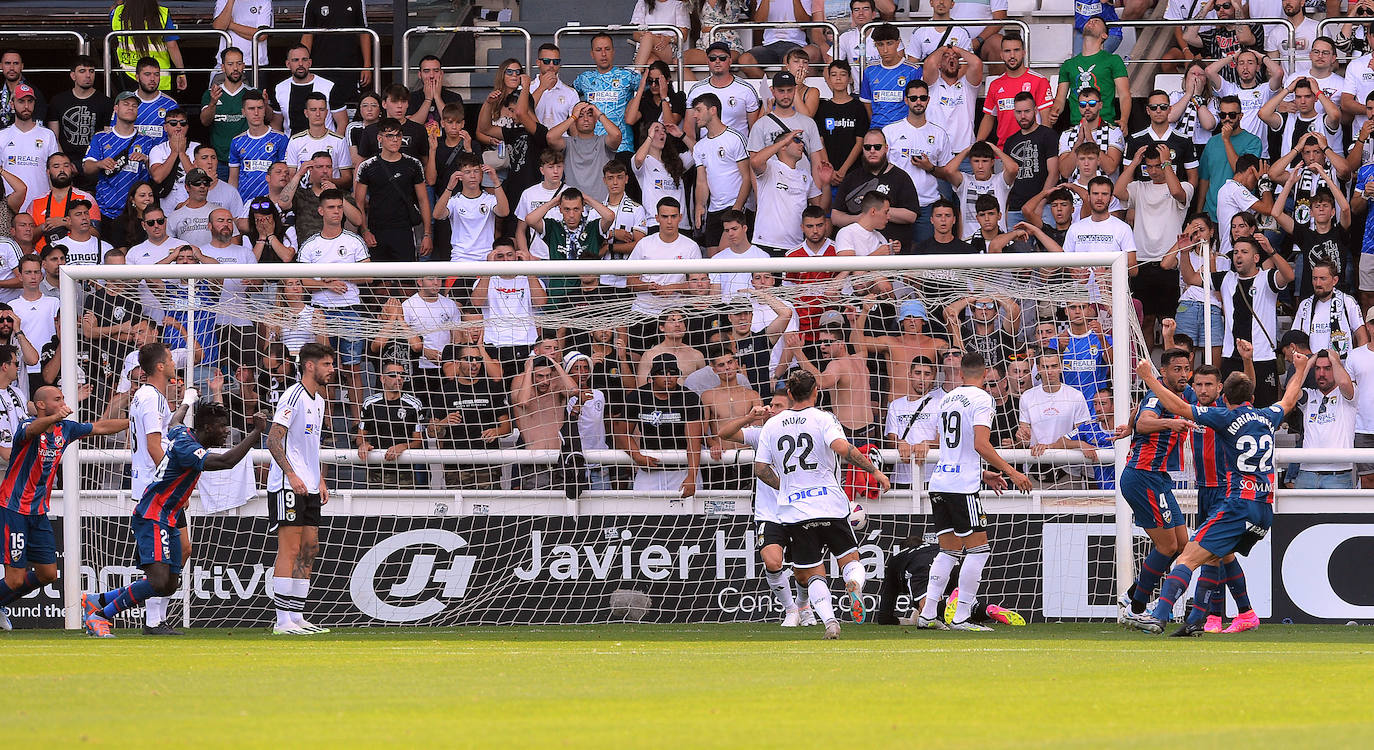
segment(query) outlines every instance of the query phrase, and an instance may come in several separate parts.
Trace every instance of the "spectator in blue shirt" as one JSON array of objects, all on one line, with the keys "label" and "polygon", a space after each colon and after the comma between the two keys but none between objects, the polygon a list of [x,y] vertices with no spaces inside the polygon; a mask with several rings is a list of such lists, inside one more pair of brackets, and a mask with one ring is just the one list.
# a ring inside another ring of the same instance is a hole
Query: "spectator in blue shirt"
[{"label": "spectator in blue shirt", "polygon": [[900,34],[897,28],[890,24],[884,24],[875,29],[871,37],[880,57],[879,65],[864,67],[860,89],[860,98],[869,111],[871,128],[879,128],[904,118],[908,112],[903,93],[908,82],[921,79],[921,68],[907,63],[901,46]]},{"label": "spectator in blue shirt", "polygon": [[[614,42],[608,34],[596,34],[591,41],[591,55],[596,66],[595,70],[586,71],[577,76],[572,85],[581,99],[592,104],[622,131],[623,136],[618,151],[632,153],[636,150],[632,131],[626,127],[625,112],[639,86],[640,75],[634,72],[614,65]],[[606,131],[602,123],[598,122],[595,131],[597,135],[604,135]]]},{"label": "spectator in blue shirt", "polygon": [[[1083,28],[1087,21],[1095,17],[1100,17],[1105,23],[1119,20],[1116,10],[1110,0],[1074,0],[1075,15],[1073,37],[1073,56],[1082,54],[1083,34]],[[1114,54],[1122,41],[1122,28],[1107,26],[1108,36],[1102,47],[1105,52]]]}]

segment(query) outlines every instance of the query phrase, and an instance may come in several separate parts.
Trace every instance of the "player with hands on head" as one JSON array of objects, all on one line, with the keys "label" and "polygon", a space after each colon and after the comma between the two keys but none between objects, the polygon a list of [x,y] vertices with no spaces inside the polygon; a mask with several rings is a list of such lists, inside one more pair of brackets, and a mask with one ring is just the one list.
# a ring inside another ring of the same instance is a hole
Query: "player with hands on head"
[{"label": "player with hands on head", "polygon": [[189,409],[198,402],[195,389],[187,389],[183,402],[171,418],[166,437],[167,447],[149,484],[137,503],[130,521],[137,548],[139,566],[146,576],[127,586],[97,595],[82,594],[83,624],[88,635],[105,638],[113,637],[111,630],[114,616],[139,605],[151,597],[170,597],[178,589],[184,560],[181,549],[182,538],[177,526],[184,520],[184,511],[203,471],[229,470],[237,466],[258,443],[266,427],[268,415],[260,410],[252,418],[253,427],[238,444],[223,453],[210,453],[208,449],[222,447],[229,434],[229,413],[222,405],[206,402],[196,407],[194,429],[187,429],[182,423]]}]

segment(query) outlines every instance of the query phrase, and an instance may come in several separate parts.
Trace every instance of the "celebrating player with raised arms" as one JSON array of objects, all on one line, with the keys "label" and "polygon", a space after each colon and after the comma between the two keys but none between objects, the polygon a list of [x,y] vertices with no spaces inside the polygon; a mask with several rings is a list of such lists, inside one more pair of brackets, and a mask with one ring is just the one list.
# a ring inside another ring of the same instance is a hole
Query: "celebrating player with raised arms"
[{"label": "celebrating player with raised arms", "polygon": [[1217,430],[1231,476],[1225,499],[1193,535],[1162,585],[1159,600],[1153,612],[1128,615],[1127,625],[1157,635],[1171,618],[1174,604],[1183,593],[1195,569],[1202,565],[1213,565],[1233,553],[1246,554],[1267,534],[1273,519],[1273,494],[1277,484],[1274,463],[1274,430],[1297,402],[1312,361],[1309,356],[1295,351],[1290,359],[1295,368],[1280,403],[1259,410],[1249,404],[1254,392],[1254,383],[1243,373],[1232,373],[1223,384],[1224,406],[1194,406],[1163,386],[1155,376],[1148,360],[1138,364],[1137,373],[1158,396],[1162,405],[1171,412],[1191,415],[1197,423]]},{"label": "celebrating player with raised arms", "polygon": [[267,441],[272,460],[267,483],[269,528],[277,533],[278,549],[274,567],[273,596],[276,607],[274,634],[309,635],[328,631],[305,620],[303,613],[309,590],[309,579],[318,550],[318,534],[322,505],[329,501],[319,457],[320,442],[327,406],[324,391],[335,373],[334,350],[328,346],[312,342],[302,346],[299,353],[299,382],[286,390],[279,400]]},{"label": "celebrating player with raised arms", "polygon": [[[1181,471],[1184,439],[1194,426],[1184,413],[1163,407],[1156,391],[1145,394],[1137,413],[1129,455],[1121,476],[1121,493],[1132,511],[1136,524],[1144,529],[1154,547],[1143,561],[1139,575],[1119,604],[1118,621],[1124,625],[1129,615],[1142,613],[1153,595],[1155,588],[1187,541],[1187,523],[1173,492],[1173,480],[1170,473]],[[1183,349],[1170,349],[1162,354],[1161,363],[1164,386],[1190,404],[1196,401],[1196,396],[1188,384],[1191,367],[1191,355]]]},{"label": "celebrating player with raised arms", "polygon": [[[985,360],[979,352],[965,352],[960,360],[963,385],[951,391],[942,399],[938,424],[931,427],[938,430],[939,461],[932,473],[929,485],[932,507],[932,523],[938,536],[940,551],[931,565],[926,596],[917,621],[919,629],[987,631],[992,629],[971,621],[972,605],[976,602],[983,569],[990,555],[985,516],[979,497],[983,471],[981,461],[1009,477],[1016,488],[1023,491],[1031,490],[1030,480],[1000,457],[991,443],[991,424],[996,410],[992,397],[981,388],[986,372]],[[936,614],[953,569],[962,560],[959,582],[960,595],[952,625],[946,625]]]},{"label": "celebrating player with raised arms", "polygon": [[111,624],[115,615],[156,597],[168,597],[178,589],[184,558],[181,551],[182,535],[177,527],[185,522],[184,511],[203,471],[227,470],[235,467],[259,441],[266,424],[266,413],[255,414],[253,429],[236,445],[224,453],[210,454],[207,449],[222,446],[229,432],[229,415],[222,405],[205,403],[196,408],[193,432],[181,424],[196,395],[194,390],[188,390],[183,404],[171,418],[166,433],[166,445],[156,469],[147,478],[147,485],[134,510],[130,523],[136,541],[139,565],[147,576],[125,587],[97,595],[82,594],[84,624],[88,635],[105,638],[112,637]]},{"label": "celebrating player with raised arms", "polygon": [[[131,493],[136,502],[143,497],[165,455],[168,424],[172,415],[166,396],[170,379],[175,374],[176,366],[170,350],[161,341],[144,344],[138,351],[137,358],[144,379],[130,400],[129,409],[131,452]],[[165,596],[156,595],[144,600],[145,618],[144,635],[181,635],[164,620],[168,603]],[[173,526],[180,538],[177,547],[183,557],[176,565],[179,571],[192,551],[188,526],[183,515]],[[194,395],[194,390],[188,390],[187,395]]]},{"label": "celebrating player with raised arms", "polygon": [[854,619],[862,623],[864,616],[862,593],[866,571],[859,559],[858,544],[848,520],[849,499],[837,481],[837,465],[840,458],[871,474],[885,492],[890,488],[890,481],[863,453],[845,439],[843,429],[833,415],[814,407],[817,395],[815,375],[799,369],[789,374],[785,385],[792,406],[768,420],[762,428],[754,469],[757,477],[776,491],[778,516],[788,537],[786,544],[798,581],[808,588],[812,608],[825,624],[825,639],[837,639],[841,629],[834,613],[832,597],[824,572],[825,554],[827,550],[838,559],[850,598]]},{"label": "celebrating player with raised arms", "polygon": [[[17,428],[4,478],[0,486],[1,517],[4,533],[0,540],[0,557],[5,565],[4,580],[0,584],[0,608],[55,580],[58,575],[55,536],[47,516],[51,489],[64,451],[76,440],[86,436],[115,434],[128,428],[126,419],[106,419],[91,423],[66,419],[73,412],[66,404],[61,390],[53,386],[42,386],[34,392],[32,402],[36,416],[23,420]],[[10,623],[4,609],[0,609],[0,629],[10,630]]]}]

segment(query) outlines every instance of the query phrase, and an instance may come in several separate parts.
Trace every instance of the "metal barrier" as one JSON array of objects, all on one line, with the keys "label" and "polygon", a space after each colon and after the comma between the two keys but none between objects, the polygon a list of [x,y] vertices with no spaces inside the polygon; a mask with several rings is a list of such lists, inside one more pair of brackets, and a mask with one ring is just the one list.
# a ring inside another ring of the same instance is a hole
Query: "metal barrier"
[{"label": "metal barrier", "polygon": [[713,27],[708,38],[714,43],[721,32],[734,30],[801,29],[821,28],[830,31],[832,48],[840,34],[837,26],[831,22],[805,21],[797,22],[735,22],[720,24]]},{"label": "metal barrier", "polygon": [[[1327,36],[1334,40],[1337,38],[1335,34],[1329,34],[1326,30],[1328,26],[1349,24],[1370,26],[1374,26],[1374,16],[1356,16],[1354,17],[1329,17],[1318,22],[1317,36]],[[1350,57],[1341,56],[1338,48],[1337,53],[1337,61],[1346,62],[1354,58]]]},{"label": "metal barrier", "polygon": [[[1028,66],[1030,58],[1030,26],[1020,19],[1001,19],[994,22],[987,20],[947,22],[932,20],[902,21],[873,21],[860,28],[859,49],[865,49],[874,29],[888,25],[903,28],[957,27],[983,28],[991,25],[1003,26],[1013,26],[1019,28]],[[867,55],[860,56],[860,67],[856,80],[860,79],[867,66]]]},{"label": "metal barrier", "polygon": [[[554,43],[563,49],[561,38],[565,35],[597,35],[628,36],[639,31],[670,32],[676,37],[679,51],[686,51],[686,39],[680,28],[669,25],[623,25],[617,24],[606,26],[591,26],[573,25],[560,28],[554,34]],[[678,91],[683,91],[685,87],[685,67],[681,53],[677,58],[677,75]],[[564,65],[564,68],[591,68],[594,66],[574,66]]]},{"label": "metal barrier", "polygon": [[[193,37],[216,37],[233,46],[233,39],[228,31],[215,29],[201,29],[171,30],[161,29],[159,30],[127,30],[111,31],[104,36],[102,56],[104,71],[105,92],[107,96],[113,93],[112,83],[114,72],[124,73],[123,68],[112,63],[112,53],[118,45],[113,40],[123,37],[159,37],[176,36],[180,38]],[[174,76],[186,73],[202,72],[209,73],[214,68],[166,68],[162,72]]]},{"label": "metal barrier", "polygon": [[[260,28],[254,34],[251,40],[252,47],[256,49],[260,39],[274,35],[289,35],[298,37],[305,34],[365,34],[370,37],[372,45],[372,87],[374,91],[381,92],[380,41],[379,35],[370,28],[355,27],[345,28]],[[260,78],[260,70],[283,72],[287,70],[284,66],[261,68],[255,54],[251,68],[254,84],[261,89],[266,88]],[[360,73],[364,68],[357,69]]]},{"label": "metal barrier", "polygon": [[[1177,27],[1243,25],[1282,26],[1287,29],[1289,42],[1288,65],[1291,70],[1295,60],[1294,48],[1296,41],[1295,27],[1287,18],[1251,18],[1247,19],[1206,19],[1204,24],[1195,19],[1166,20],[1162,19],[1122,20],[1105,22],[1108,28],[1119,27]],[[1181,63],[1186,61],[1165,59],[1130,58],[1125,60],[1127,65],[1141,64]]]},{"label": "metal barrier", "polygon": [[[527,30],[517,27],[441,27],[419,26],[407,30],[402,39],[402,60],[400,70],[401,82],[409,86],[411,47],[412,36],[434,33],[470,33],[475,36],[484,35],[518,35],[523,37],[525,50],[523,61],[526,71],[533,71],[532,38]],[[445,66],[445,72],[454,72],[494,70],[501,66],[476,64],[469,66]]]},{"label": "metal barrier", "polygon": [[[30,39],[53,38],[71,38],[76,40],[77,55],[89,55],[89,41],[85,35],[73,30],[44,30],[10,29],[8,30],[0,31],[0,39]],[[70,71],[70,67],[57,68],[30,68],[26,66],[24,72],[26,74],[66,73]]]}]

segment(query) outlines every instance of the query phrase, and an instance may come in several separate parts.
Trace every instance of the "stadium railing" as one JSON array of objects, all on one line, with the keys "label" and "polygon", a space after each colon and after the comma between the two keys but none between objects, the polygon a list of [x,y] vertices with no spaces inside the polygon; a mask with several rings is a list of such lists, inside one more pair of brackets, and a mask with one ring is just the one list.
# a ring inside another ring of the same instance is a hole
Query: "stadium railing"
[{"label": "stadium railing", "polygon": [[[985,20],[971,21],[960,21],[949,23],[933,20],[910,20],[906,21],[875,21],[865,25],[860,31],[860,44],[867,44],[874,30],[880,26],[890,25],[898,28],[959,27],[983,28],[992,24]],[[995,25],[1017,27],[1020,31],[1027,61],[1031,59],[1031,39],[1030,26],[1025,21],[1009,18],[997,22]],[[864,55],[860,61],[860,69],[857,75],[862,76],[867,59]]]},{"label": "stadium railing", "polygon": [[[372,52],[372,87],[374,91],[381,91],[381,41],[376,31],[363,27],[351,27],[349,28],[260,28],[253,34],[252,46],[256,48],[259,42],[271,36],[293,36],[298,37],[304,34],[367,34],[371,40]],[[264,88],[260,78],[260,71],[285,72],[285,66],[259,66],[258,57],[254,56],[251,68],[254,82],[259,88]],[[364,68],[346,68],[342,70],[361,72]],[[330,67],[330,71],[339,70]]]},{"label": "stadium railing", "polygon": [[[1345,17],[1329,17],[1318,21],[1318,36],[1328,36],[1335,40],[1336,35],[1327,31],[1330,27],[1348,24],[1374,26],[1374,16],[1349,16]],[[1341,55],[1338,49],[1337,60],[1342,64],[1347,63],[1354,58]]]},{"label": "stadium railing", "polygon": [[[830,35],[829,42],[832,47],[840,33],[837,25],[829,21],[821,22],[816,21],[796,22],[734,22],[715,25],[709,34],[709,39],[714,42],[719,35],[726,31],[764,31],[770,29],[787,29],[806,30],[819,28],[829,31]],[[781,64],[773,65],[759,65],[760,68],[782,68]]]},{"label": "stadium railing", "polygon": [[[485,35],[517,35],[523,37],[524,49],[523,63],[527,71],[534,70],[532,56],[533,52],[531,36],[528,31],[521,27],[481,26],[447,26],[443,27],[419,26],[408,29],[403,36],[400,81],[409,86],[411,71],[411,47],[413,37],[436,33],[468,33],[475,37]],[[475,72],[496,70],[500,64],[478,64],[471,65],[445,65],[444,72]]]},{"label": "stadium railing", "polygon": [[[73,30],[31,29],[11,29],[0,31],[0,39],[12,44],[14,40],[28,40],[50,38],[63,38],[74,39],[76,43],[76,54],[81,55],[89,55],[89,40],[83,33]],[[25,74],[66,73],[70,71],[70,66],[57,68],[25,68]]]},{"label": "stadium railing", "polygon": [[[112,31],[104,35],[102,61],[104,69],[104,88],[106,95],[113,95],[114,74],[123,72],[121,67],[113,59],[114,53],[118,46],[115,40],[124,37],[154,37],[177,36],[182,39],[190,38],[199,39],[214,37],[232,46],[233,40],[228,31],[215,29],[186,29],[173,32],[165,30],[126,30]],[[189,73],[209,73],[214,70],[214,66],[206,68],[168,68],[161,72],[173,76]]]},{"label": "stadium railing", "polygon": [[[679,50],[685,50],[687,41],[680,28],[669,25],[643,25],[616,24],[603,26],[567,25],[555,31],[553,39],[555,44],[563,49],[562,38],[569,35],[590,35],[605,34],[613,36],[629,36],[636,32],[645,31],[671,33],[676,38]],[[678,91],[684,90],[686,81],[685,67],[681,53],[676,61]],[[579,64],[569,64],[565,62],[563,68],[582,69],[594,69],[593,65]]]},{"label": "stadium railing", "polygon": [[[1178,27],[1236,25],[1283,26],[1288,32],[1289,50],[1287,64],[1291,68],[1295,60],[1295,46],[1296,34],[1294,25],[1287,18],[1248,18],[1246,19],[1207,19],[1206,24],[1201,24],[1195,19],[1167,20],[1163,19],[1118,20],[1105,22],[1108,28]],[[1167,59],[1137,58],[1132,57],[1125,59],[1127,65],[1171,63],[1179,63],[1179,60]]]}]

